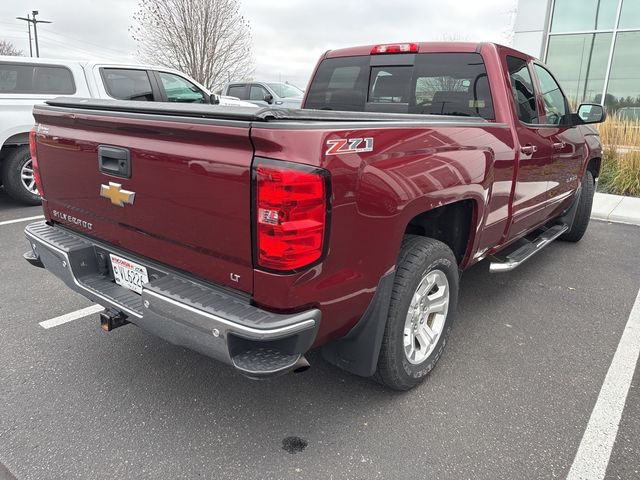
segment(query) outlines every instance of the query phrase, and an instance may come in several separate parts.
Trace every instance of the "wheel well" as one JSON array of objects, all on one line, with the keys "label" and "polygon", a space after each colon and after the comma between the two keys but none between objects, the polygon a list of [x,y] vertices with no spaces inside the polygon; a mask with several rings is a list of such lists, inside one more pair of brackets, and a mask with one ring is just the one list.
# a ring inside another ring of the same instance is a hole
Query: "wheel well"
[{"label": "wheel well", "polygon": [[4,143],[3,147],[8,146],[24,145],[29,143],[29,132],[22,132],[13,135],[6,139]]},{"label": "wheel well", "polygon": [[414,234],[436,239],[443,242],[451,248],[459,265],[462,261],[468,247],[468,243],[474,208],[472,200],[464,200],[453,203],[428,211],[422,213],[414,217],[408,224],[405,230],[405,234]]},{"label": "wheel well", "polygon": [[587,166],[587,170],[591,172],[593,176],[594,180],[598,178],[600,172],[601,166],[601,158],[591,158]]}]

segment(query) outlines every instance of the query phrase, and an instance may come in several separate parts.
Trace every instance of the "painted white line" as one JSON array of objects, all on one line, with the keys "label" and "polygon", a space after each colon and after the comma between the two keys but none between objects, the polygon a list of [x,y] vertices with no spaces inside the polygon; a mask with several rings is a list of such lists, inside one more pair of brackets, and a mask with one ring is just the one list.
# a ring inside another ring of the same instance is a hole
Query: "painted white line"
[{"label": "painted white line", "polygon": [[89,315],[103,311],[105,309],[99,305],[92,305],[92,306],[62,315],[39,323],[39,325],[46,329],[61,325],[68,322],[83,318]]},{"label": "painted white line", "polygon": [[599,480],[604,478],[618,430],[626,399],[632,380],[640,351],[640,292],[639,292],[606,376],[574,460],[566,480]]},{"label": "painted white line", "polygon": [[28,221],[33,220],[43,219],[44,217],[43,215],[39,215],[37,216],[27,217],[16,219],[4,221],[0,222],[0,226],[2,226],[16,223]]}]

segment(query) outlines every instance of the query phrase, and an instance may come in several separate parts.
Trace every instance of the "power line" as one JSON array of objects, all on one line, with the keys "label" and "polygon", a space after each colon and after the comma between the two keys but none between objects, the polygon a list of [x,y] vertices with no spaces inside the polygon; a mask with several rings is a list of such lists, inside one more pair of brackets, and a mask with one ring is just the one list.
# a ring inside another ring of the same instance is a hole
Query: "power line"
[{"label": "power line", "polygon": [[[42,37],[46,38],[51,35],[57,36],[73,42],[78,42],[89,45],[106,52],[110,52],[114,53],[118,55],[129,55],[129,52],[125,52],[124,50],[119,50],[101,45],[96,44],[79,38],[70,36],[65,34],[61,34],[54,31],[49,31],[45,33],[41,33]],[[15,27],[14,23],[0,21],[0,24],[10,25]],[[18,38],[20,37],[14,36],[11,38]],[[2,36],[8,36],[7,34]],[[50,38],[47,39],[51,40]]]},{"label": "power line", "polygon": [[37,20],[36,17],[39,13],[36,9],[31,12],[32,18],[27,13],[27,17],[15,17],[19,20],[27,21],[29,28],[28,32],[29,36],[29,41],[30,53],[32,57],[33,55],[31,40],[31,26],[33,26],[36,52],[36,57],[39,57],[39,50],[37,28],[37,23],[45,23],[49,24],[53,22],[49,21],[43,20]]},{"label": "power line", "polygon": [[[120,51],[95,45],[96,49],[94,50],[76,46],[77,43],[87,44],[93,46],[94,44],[78,40],[75,42],[70,42],[66,40],[66,36],[53,32],[47,32],[39,35],[46,40],[46,43],[50,43],[65,47],[66,49],[75,51],[91,57],[98,54],[115,60],[121,61],[123,57],[129,57],[130,53],[123,50]],[[22,38],[22,35],[17,35],[18,31],[15,31],[16,35],[8,35],[4,34],[3,36],[9,38]],[[62,38],[64,40],[61,40],[51,37],[54,35]],[[1,23],[8,23],[6,22],[0,22]]]}]

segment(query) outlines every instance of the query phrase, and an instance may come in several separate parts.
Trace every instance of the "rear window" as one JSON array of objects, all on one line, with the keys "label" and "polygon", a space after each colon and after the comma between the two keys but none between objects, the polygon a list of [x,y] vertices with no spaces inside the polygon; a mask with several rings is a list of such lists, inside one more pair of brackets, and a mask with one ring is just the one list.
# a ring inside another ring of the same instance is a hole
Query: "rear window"
[{"label": "rear window", "polygon": [[228,88],[227,95],[230,96],[236,97],[240,99],[245,100],[247,99],[246,94],[246,90],[245,85],[233,85]]},{"label": "rear window", "polygon": [[155,100],[149,76],[146,70],[132,69],[125,69],[103,68],[101,70],[106,89],[108,94],[115,99],[137,101],[153,101]]},{"label": "rear window", "polygon": [[71,71],[67,67],[61,66],[40,65],[34,64],[0,63],[0,93],[17,94],[74,94],[76,90]]},{"label": "rear window", "polygon": [[[364,56],[327,59],[322,62],[310,87],[305,108],[331,110],[362,111],[466,116],[494,119],[493,104],[484,62],[479,53],[425,53],[416,55],[412,65],[394,65],[394,55],[382,56]],[[383,65],[388,57],[389,65]]]}]

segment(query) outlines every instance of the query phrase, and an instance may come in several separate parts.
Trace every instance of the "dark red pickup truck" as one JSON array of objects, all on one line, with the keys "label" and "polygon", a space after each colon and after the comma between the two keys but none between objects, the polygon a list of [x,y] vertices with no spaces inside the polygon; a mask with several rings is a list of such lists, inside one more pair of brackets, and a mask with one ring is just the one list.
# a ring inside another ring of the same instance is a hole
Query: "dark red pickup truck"
[{"label": "dark red pickup truck", "polygon": [[456,312],[460,272],[477,262],[491,256],[491,270],[498,272],[514,268],[556,238],[578,242],[587,227],[602,149],[596,130],[585,124],[601,121],[605,113],[600,105],[584,104],[573,114],[561,89],[545,66],[520,52],[490,43],[410,43],[359,47],[327,52],[319,61],[301,110],[249,109],[213,106],[89,100],[60,98],[34,108],[37,125],[31,136],[32,156],[46,219],[25,228],[32,249],[24,257],[34,265],[44,266],[74,290],[107,308],[101,319],[105,331],[131,322],[161,337],[230,364],[248,377],[263,377],[306,368],[305,352],[321,345],[326,360],[361,376],[374,376],[388,387],[407,390],[421,381],[441,356]]}]

